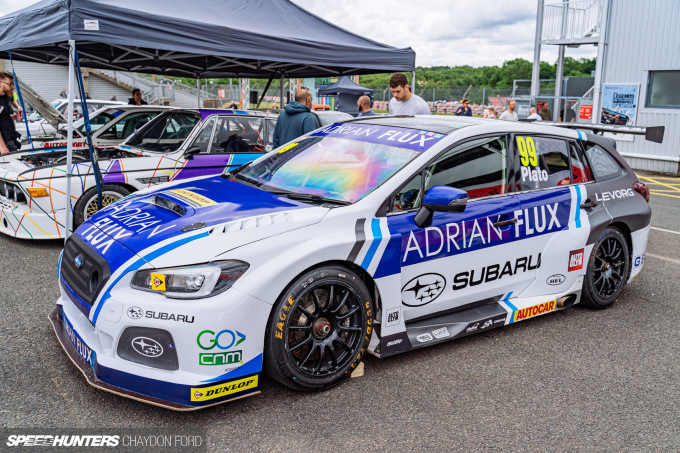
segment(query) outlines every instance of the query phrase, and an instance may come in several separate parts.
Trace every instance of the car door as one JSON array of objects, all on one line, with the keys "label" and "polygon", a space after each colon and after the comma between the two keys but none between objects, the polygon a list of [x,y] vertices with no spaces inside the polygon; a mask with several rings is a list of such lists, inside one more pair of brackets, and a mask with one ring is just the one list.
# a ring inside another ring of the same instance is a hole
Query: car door
[{"label": "car door", "polygon": [[[520,204],[515,194],[508,193],[508,169],[507,140],[505,135],[489,135],[465,141],[444,152],[394,194],[388,220],[389,229],[401,234],[401,252],[400,257],[403,313],[405,322],[467,305],[503,299],[512,289],[517,276],[535,264],[535,257],[518,258],[514,220]],[[438,185],[448,185],[467,191],[469,199],[464,213],[435,212],[431,226],[419,229],[413,219],[420,206],[424,192]]]},{"label": "car door", "polygon": [[181,171],[174,179],[180,179],[208,175],[220,174],[257,158],[264,153],[264,139],[261,135],[262,117],[242,115],[220,115],[209,119],[187,150],[198,146],[200,151],[188,157]]},{"label": "car door", "polygon": [[591,232],[591,220],[600,224],[609,220],[605,207],[595,200],[598,189],[582,157],[580,149],[576,142],[562,137],[543,135],[530,135],[516,134],[511,137],[512,148],[517,177],[516,186],[521,209],[516,221],[521,243],[520,248],[526,254],[539,257],[539,264],[529,272],[524,273],[516,282],[515,295],[526,297],[565,291],[574,286],[585,272],[589,250],[586,246]]}]

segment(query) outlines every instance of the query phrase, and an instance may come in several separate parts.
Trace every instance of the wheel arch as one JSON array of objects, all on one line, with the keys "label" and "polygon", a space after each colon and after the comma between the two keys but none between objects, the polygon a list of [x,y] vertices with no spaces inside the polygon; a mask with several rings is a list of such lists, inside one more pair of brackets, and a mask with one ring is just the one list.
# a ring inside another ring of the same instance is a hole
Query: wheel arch
[{"label": "wheel arch", "polygon": [[137,192],[139,189],[132,185],[125,183],[115,182],[111,182],[113,183],[107,183],[104,185],[109,185],[118,186],[123,188],[127,190],[131,193]]},{"label": "wheel arch", "polygon": [[608,226],[616,228],[621,232],[626,240],[629,256],[632,260],[633,247],[633,243],[632,238],[631,231],[627,224],[623,222],[619,221],[615,221]]},{"label": "wheel arch", "polygon": [[[381,308],[381,298],[378,286],[376,284],[372,276],[364,269],[360,266],[352,262],[344,260],[327,260],[329,261],[320,262],[306,268],[299,272],[290,280],[279,294],[275,301],[277,301],[287,293],[292,284],[303,275],[315,269],[326,266],[337,266],[346,267],[361,277],[364,284],[372,297],[374,313],[377,313]],[[273,308],[276,302],[273,303],[270,315],[274,312]]]}]

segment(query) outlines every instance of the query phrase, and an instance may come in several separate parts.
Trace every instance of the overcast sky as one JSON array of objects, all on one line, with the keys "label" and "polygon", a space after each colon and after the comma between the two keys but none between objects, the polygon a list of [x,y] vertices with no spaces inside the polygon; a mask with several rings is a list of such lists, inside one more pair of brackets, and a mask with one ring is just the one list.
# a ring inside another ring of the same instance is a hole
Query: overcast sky
[{"label": "overcast sky", "polygon": [[[472,66],[501,65],[504,61],[519,58],[533,60],[533,54],[537,0],[426,0],[408,1],[386,0],[343,0],[339,2],[324,0],[292,0],[297,4],[328,21],[357,34],[396,47],[412,47],[416,53],[416,65],[421,66],[454,66],[467,64]],[[36,0],[0,0],[0,16],[32,4]],[[596,47],[588,45],[577,49],[567,48],[566,54],[575,58],[596,56]],[[555,46],[543,46],[541,59],[552,63],[556,61],[557,51]]]}]

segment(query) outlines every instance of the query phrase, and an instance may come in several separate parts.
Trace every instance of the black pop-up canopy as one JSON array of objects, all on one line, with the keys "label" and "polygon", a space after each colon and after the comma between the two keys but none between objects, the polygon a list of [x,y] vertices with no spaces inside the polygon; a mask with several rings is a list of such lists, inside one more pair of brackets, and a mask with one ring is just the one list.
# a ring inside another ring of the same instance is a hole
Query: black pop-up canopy
[{"label": "black pop-up canopy", "polygon": [[333,75],[402,71],[406,72],[415,70],[415,52],[409,48],[399,49],[358,36],[327,22],[286,0],[45,0],[0,18],[0,58],[7,58],[10,49],[13,59],[47,63],[68,64],[68,40],[76,41],[82,66],[94,68],[202,78],[219,77],[268,78],[274,75],[290,77],[317,77]]},{"label": "black pop-up canopy", "polygon": [[349,94],[358,96],[365,95],[372,97],[374,90],[372,89],[360,86],[348,77],[341,77],[338,81],[324,88],[320,88],[317,92],[319,96],[335,96],[341,94]]},{"label": "black pop-up canopy", "polygon": [[[72,158],[74,66],[199,78],[222,77],[257,78],[311,77],[415,70],[415,52],[409,48],[399,49],[372,41],[335,26],[285,0],[45,0],[0,18],[0,57],[20,60],[69,66],[69,91],[67,168],[71,168]],[[71,174],[67,171],[66,199],[71,201]],[[71,216],[66,215],[66,238],[70,232]],[[95,154],[91,151],[91,160],[96,167]]]},{"label": "black pop-up canopy", "polygon": [[372,104],[374,90],[358,85],[348,77],[342,77],[335,83],[325,88],[321,88],[316,92],[320,96],[337,96],[336,110],[354,114],[357,110],[357,101],[360,96],[365,95],[369,96]]}]

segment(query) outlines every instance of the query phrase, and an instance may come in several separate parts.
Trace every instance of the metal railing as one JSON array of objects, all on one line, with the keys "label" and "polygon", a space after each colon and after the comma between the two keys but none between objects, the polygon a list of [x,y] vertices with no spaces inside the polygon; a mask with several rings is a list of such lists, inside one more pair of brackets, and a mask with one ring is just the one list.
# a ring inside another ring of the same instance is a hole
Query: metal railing
[{"label": "metal railing", "polygon": [[175,98],[174,94],[173,81],[163,78],[163,83],[157,82],[148,77],[142,76],[138,74],[112,70],[105,70],[99,69],[95,72],[105,75],[114,79],[119,83],[135,88],[139,88],[142,92],[143,99],[150,104],[156,103],[163,104],[173,102]]},{"label": "metal railing", "polygon": [[572,0],[570,1],[559,1],[546,3],[544,7],[543,25],[542,32],[542,40],[546,41],[555,40],[573,40],[585,38],[595,38],[599,35],[602,9],[602,0]]}]

